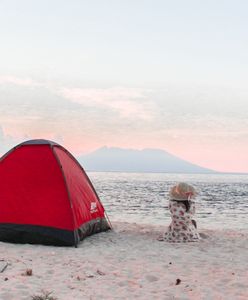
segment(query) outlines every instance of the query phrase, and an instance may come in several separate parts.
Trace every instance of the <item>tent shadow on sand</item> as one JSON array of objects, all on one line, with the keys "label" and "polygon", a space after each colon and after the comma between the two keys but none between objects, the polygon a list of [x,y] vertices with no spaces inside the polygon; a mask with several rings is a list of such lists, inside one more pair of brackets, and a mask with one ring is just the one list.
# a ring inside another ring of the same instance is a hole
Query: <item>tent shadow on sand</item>
[{"label": "tent shadow on sand", "polygon": [[26,243],[65,246],[77,245],[79,241],[92,234],[101,232],[110,229],[110,224],[105,217],[105,210],[89,178],[81,166],[73,156],[64,148],[60,145],[51,141],[45,140],[30,140],[18,145],[5,154],[0,160],[0,241],[19,243]]}]

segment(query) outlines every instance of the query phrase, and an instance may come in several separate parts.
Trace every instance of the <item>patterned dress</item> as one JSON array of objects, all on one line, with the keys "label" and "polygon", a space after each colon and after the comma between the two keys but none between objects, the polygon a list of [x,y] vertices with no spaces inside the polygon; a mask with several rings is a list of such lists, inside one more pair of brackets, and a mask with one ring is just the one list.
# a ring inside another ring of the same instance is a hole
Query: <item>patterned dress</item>
[{"label": "patterned dress", "polygon": [[200,238],[199,234],[197,231],[196,227],[193,225],[192,218],[195,213],[195,203],[192,201],[190,201],[190,208],[186,213],[186,208],[184,204],[176,201],[170,200],[169,203],[169,209],[171,213],[172,220],[171,223],[168,228],[167,232],[165,232],[163,240],[170,242],[191,242],[198,241]]}]

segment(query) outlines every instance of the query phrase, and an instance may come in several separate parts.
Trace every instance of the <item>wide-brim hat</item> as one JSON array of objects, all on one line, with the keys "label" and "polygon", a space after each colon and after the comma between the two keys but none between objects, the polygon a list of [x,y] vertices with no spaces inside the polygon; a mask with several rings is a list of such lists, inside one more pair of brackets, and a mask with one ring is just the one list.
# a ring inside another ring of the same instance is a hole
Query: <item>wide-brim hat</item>
[{"label": "wide-brim hat", "polygon": [[172,199],[180,201],[180,200],[183,201],[191,199],[194,199],[197,193],[194,187],[188,184],[183,182],[180,182],[171,188],[170,193],[170,199]]}]

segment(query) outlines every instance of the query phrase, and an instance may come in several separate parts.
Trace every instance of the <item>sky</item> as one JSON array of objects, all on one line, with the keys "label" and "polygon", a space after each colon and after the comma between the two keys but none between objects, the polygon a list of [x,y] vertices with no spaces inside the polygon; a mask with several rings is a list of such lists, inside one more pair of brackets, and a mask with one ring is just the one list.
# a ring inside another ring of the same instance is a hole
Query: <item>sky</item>
[{"label": "sky", "polygon": [[41,138],[49,139],[60,143],[76,156],[93,151],[101,146],[118,147],[132,149],[154,148],[165,150],[179,157],[207,168],[225,172],[248,172],[248,88],[247,84],[248,72],[248,2],[244,0],[220,0],[210,1],[188,0],[69,0],[0,0],[0,154],[4,153],[16,144],[28,139]]}]

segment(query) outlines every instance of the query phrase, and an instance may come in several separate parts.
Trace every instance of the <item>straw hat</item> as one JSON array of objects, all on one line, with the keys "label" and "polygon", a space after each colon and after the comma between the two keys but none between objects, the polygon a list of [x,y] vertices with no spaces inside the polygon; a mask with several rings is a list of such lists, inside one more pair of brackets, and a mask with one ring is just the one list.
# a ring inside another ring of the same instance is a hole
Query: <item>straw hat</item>
[{"label": "straw hat", "polygon": [[191,199],[195,198],[196,194],[196,191],[193,186],[190,185],[186,183],[182,182],[178,183],[174,186],[171,188],[170,193],[170,198],[175,200],[182,201]]}]

